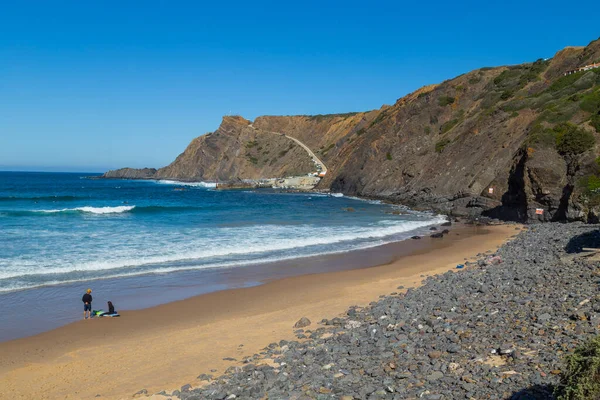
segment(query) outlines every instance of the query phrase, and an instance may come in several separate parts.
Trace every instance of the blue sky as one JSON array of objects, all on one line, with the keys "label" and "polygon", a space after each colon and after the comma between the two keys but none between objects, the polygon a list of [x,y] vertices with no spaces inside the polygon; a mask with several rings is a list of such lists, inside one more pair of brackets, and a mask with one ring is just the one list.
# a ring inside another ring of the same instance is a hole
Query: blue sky
[{"label": "blue sky", "polygon": [[223,115],[234,113],[250,119],[263,115],[320,114],[374,109],[390,103],[423,85],[439,82],[479,67],[521,63],[549,57],[567,45],[585,45],[600,36],[597,19],[600,9],[598,1],[579,1],[572,6],[559,1],[501,2],[362,2],[348,1],[256,2],[225,1],[208,4],[198,1],[78,1],[5,1],[0,4],[0,169],[16,169],[97,171],[118,167],[164,166],[173,160],[194,137],[216,129]]}]

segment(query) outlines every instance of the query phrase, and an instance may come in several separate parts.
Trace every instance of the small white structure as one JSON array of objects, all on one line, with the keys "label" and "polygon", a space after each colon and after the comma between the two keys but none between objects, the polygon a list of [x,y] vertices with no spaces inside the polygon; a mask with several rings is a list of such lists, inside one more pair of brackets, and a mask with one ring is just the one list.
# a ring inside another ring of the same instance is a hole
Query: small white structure
[{"label": "small white structure", "polygon": [[570,75],[574,73],[586,71],[597,68],[600,68],[600,63],[593,63],[595,64],[591,64],[572,70],[568,71],[564,73],[564,76]]}]

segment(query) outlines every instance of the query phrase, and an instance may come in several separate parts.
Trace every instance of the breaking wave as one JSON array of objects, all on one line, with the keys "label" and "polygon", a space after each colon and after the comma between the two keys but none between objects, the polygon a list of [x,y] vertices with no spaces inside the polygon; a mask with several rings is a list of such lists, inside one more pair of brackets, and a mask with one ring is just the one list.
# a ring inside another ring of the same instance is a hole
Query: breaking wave
[{"label": "breaking wave", "polygon": [[172,185],[183,186],[198,187],[209,188],[216,188],[216,183],[208,182],[186,182],[171,180],[160,180],[156,181],[159,184]]},{"label": "breaking wave", "polygon": [[[205,208],[201,206],[140,206],[132,205],[130,206],[114,206],[96,207],[88,206],[71,208],[55,209],[29,210],[0,210],[0,216],[45,216],[69,214],[74,215],[95,214],[99,215],[106,214],[120,214],[124,213],[145,214],[176,213],[201,210]],[[213,209],[218,208],[217,206],[212,206]]]},{"label": "breaking wave", "polygon": [[82,207],[72,208],[53,210],[40,210],[39,212],[51,213],[72,212],[79,212],[97,214],[109,214],[122,213],[130,211],[134,209],[135,205],[133,206],[101,207]]},{"label": "breaking wave", "polygon": [[96,260],[47,260],[48,264],[42,268],[25,260],[8,270],[0,271],[0,292],[68,282],[152,274],[160,274],[178,271],[236,267],[251,264],[307,257],[322,254],[329,254],[376,246],[410,237],[410,232],[446,221],[444,217],[437,216],[427,220],[415,221],[383,221],[373,226],[360,228],[352,227],[343,228],[319,227],[313,225],[291,226],[273,226],[269,225],[240,228],[221,228],[219,236],[224,238],[213,243],[209,240],[193,240],[173,244],[169,238],[151,237],[159,251],[153,253],[150,248],[145,250],[150,254],[140,255],[135,245],[128,251],[121,252],[114,249],[104,249]]},{"label": "breaking wave", "polygon": [[27,211],[30,213],[44,213],[48,214],[65,213],[80,213],[103,214],[113,214],[124,213],[132,210],[137,206],[133,205],[134,206],[100,207],[91,207],[91,206],[71,208],[60,209],[40,210],[35,210]]}]

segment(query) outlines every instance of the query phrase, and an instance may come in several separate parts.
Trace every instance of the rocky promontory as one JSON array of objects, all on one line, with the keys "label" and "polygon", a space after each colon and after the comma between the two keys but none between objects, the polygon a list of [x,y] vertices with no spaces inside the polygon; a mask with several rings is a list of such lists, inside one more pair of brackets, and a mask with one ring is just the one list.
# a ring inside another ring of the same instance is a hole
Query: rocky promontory
[{"label": "rocky promontory", "polygon": [[222,123],[217,130],[194,139],[177,159],[167,166],[156,170],[146,168],[138,171],[127,168],[106,173],[103,178],[120,178],[141,177],[151,179],[173,179],[183,181],[224,181],[246,179],[278,178],[282,177],[304,175],[315,172],[314,163],[305,150],[294,141],[282,135],[263,131],[253,128],[248,120],[235,116],[223,117]]},{"label": "rocky promontory", "polygon": [[156,174],[157,170],[154,168],[144,168],[140,169],[132,168],[123,168],[115,170],[111,170],[103,174],[103,178],[112,179],[152,179]]},{"label": "rocky promontory", "polygon": [[600,332],[600,278],[597,258],[585,257],[584,247],[600,247],[600,226],[549,223],[535,226],[519,233],[516,238],[493,253],[480,254],[478,262],[468,263],[464,269],[425,279],[423,286],[390,294],[364,308],[352,307],[343,316],[295,330],[298,340],[272,343],[261,352],[230,367],[224,376],[213,377],[204,373],[197,380],[172,393],[160,394],[184,399],[356,399],[553,399],[553,391],[565,366],[564,357],[587,340]]}]

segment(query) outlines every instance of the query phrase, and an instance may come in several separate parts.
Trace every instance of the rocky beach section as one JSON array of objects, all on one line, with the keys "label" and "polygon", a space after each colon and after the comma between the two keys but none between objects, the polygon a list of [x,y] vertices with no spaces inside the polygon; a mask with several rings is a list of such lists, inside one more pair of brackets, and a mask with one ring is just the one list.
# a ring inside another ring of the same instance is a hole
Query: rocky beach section
[{"label": "rocky beach section", "polygon": [[564,357],[600,331],[600,261],[582,249],[600,247],[600,225],[547,223],[530,227],[494,253],[480,254],[477,262],[466,262],[463,269],[424,279],[423,286],[405,291],[403,287],[364,308],[350,307],[344,316],[318,322],[304,321],[294,330],[298,340],[273,343],[254,356],[235,361],[223,376],[213,377],[206,370],[197,380],[173,392],[162,392],[157,395],[183,399],[418,399],[553,399],[553,386],[559,381]]}]

